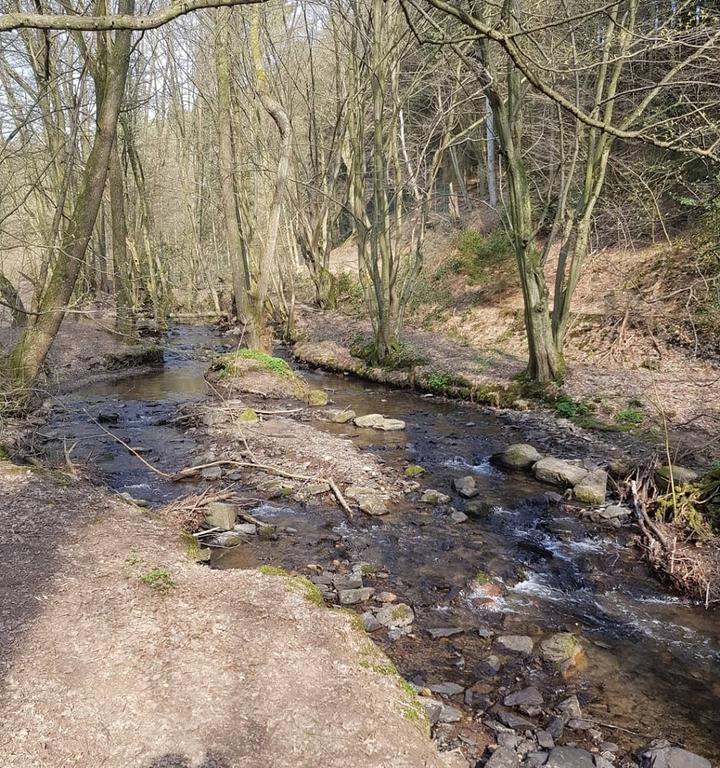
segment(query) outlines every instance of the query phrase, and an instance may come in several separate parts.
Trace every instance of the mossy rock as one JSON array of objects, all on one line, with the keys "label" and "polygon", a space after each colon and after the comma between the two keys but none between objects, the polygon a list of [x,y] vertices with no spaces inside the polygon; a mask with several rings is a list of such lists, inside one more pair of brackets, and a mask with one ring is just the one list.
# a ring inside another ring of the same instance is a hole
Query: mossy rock
[{"label": "mossy rock", "polygon": [[254,423],[259,421],[258,414],[251,408],[247,408],[242,411],[238,417],[238,421],[245,423]]},{"label": "mossy rock", "polygon": [[308,405],[314,407],[319,407],[327,405],[329,398],[328,394],[324,390],[318,389],[309,389],[306,394],[305,400]]},{"label": "mossy rock", "polygon": [[413,464],[408,466],[404,471],[405,476],[409,478],[414,478],[425,474],[426,470],[422,466]]}]

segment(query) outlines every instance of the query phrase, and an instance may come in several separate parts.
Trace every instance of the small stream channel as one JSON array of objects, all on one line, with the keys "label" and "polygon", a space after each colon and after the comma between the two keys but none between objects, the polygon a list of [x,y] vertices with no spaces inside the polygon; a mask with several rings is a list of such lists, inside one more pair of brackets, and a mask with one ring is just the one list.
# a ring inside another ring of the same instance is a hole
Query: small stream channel
[{"label": "small stream channel", "polygon": [[[584,458],[582,440],[558,445],[542,434],[529,434],[488,410],[364,384],[345,377],[304,372],[314,386],[327,388],[335,405],[404,419],[408,428],[403,432],[385,433],[329,423],[322,427],[353,442],[400,472],[411,462],[428,470],[421,484],[448,492],[452,477],[475,474],[488,513],[458,525],[446,513],[407,503],[380,519],[357,515],[351,524],[338,509],[317,503],[269,502],[252,511],[256,517],[277,524],[282,533],[276,541],[256,540],[213,557],[215,568],[253,567],[267,562],[304,573],[309,562],[331,568],[333,561],[367,562],[379,573],[367,582],[378,590],[390,590],[415,609],[415,637],[378,640],[405,676],[429,684],[454,681],[465,687],[477,680],[477,664],[488,652],[487,632],[536,635],[564,629],[581,633],[587,646],[588,665],[571,685],[581,698],[586,716],[609,727],[605,737],[621,743],[624,733],[636,746],[657,737],[669,738],[711,759],[720,760],[720,628],[718,616],[667,594],[637,559],[628,529],[610,530],[587,524],[544,501],[545,486],[522,474],[505,474],[489,464],[488,457],[511,442],[527,441],[568,458]],[[89,416],[139,450],[158,468],[172,471],[192,463],[199,446],[173,423],[179,406],[206,396],[203,374],[222,339],[205,327],[176,327],[167,337],[166,368],[128,378],[93,384],[62,397],[44,431],[51,454],[73,445],[73,458],[88,461],[112,488],[157,505],[189,490],[187,484],[173,484],[155,475],[94,423]],[[468,583],[479,570],[497,583],[501,594],[489,601],[479,599]],[[426,628],[459,627],[464,633],[442,641],[429,639]],[[500,685],[514,686],[519,669],[510,665]],[[557,688],[557,678],[540,684]]]}]

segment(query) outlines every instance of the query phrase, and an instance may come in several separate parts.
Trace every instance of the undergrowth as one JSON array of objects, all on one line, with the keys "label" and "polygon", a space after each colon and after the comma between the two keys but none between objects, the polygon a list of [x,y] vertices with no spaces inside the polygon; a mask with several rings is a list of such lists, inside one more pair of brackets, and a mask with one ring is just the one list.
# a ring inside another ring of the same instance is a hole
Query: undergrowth
[{"label": "undergrowth", "polygon": [[167,592],[176,587],[176,584],[168,570],[162,567],[158,567],[152,569],[140,577],[142,582],[159,592]]},{"label": "undergrowth", "polygon": [[655,504],[655,515],[658,520],[673,523],[687,530],[692,537],[702,541],[706,541],[720,534],[720,463],[697,482],[680,485],[671,492],[657,498]]}]

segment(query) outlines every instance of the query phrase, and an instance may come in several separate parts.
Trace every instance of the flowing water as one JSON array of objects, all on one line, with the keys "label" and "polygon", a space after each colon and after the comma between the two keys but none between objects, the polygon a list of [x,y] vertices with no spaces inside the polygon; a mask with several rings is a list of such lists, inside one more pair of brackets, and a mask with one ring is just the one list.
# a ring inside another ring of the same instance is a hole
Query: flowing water
[{"label": "flowing water", "polygon": [[[447,492],[453,477],[474,474],[488,513],[458,525],[440,511],[404,502],[381,519],[357,515],[350,523],[338,509],[317,503],[299,504],[269,502],[252,511],[258,518],[277,524],[281,534],[276,541],[255,540],[213,558],[215,568],[253,567],[266,562],[303,572],[309,562],[332,568],[333,561],[368,562],[379,572],[372,586],[393,592],[415,609],[417,640],[380,641],[405,676],[429,683],[449,681],[468,686],[474,681],[479,660],[488,653],[488,642],[477,629],[534,636],[565,629],[581,633],[587,644],[588,664],[574,685],[584,693],[585,712],[595,720],[616,727],[607,734],[617,742],[626,732],[635,745],[662,735],[716,760],[720,758],[720,628],[718,615],[668,595],[639,562],[628,530],[611,531],[582,521],[545,501],[546,488],[524,474],[507,474],[491,466],[489,456],[511,442],[527,441],[566,457],[586,458],[589,447],[579,437],[558,446],[548,435],[527,431],[492,411],[368,385],[349,378],[306,371],[312,385],[327,388],[336,406],[405,419],[407,431],[386,433],[329,423],[322,427],[351,441],[397,471],[414,462],[428,470],[421,483]],[[169,472],[192,463],[198,448],[191,437],[173,424],[179,406],[205,397],[204,370],[221,341],[209,328],[174,328],[167,340],[166,368],[130,378],[92,385],[62,398],[45,431],[51,453],[74,445],[71,456],[89,461],[111,487],[156,504],[188,491],[187,485],[172,484],[149,470],[104,430],[108,430],[139,450],[154,465]],[[451,642],[426,639],[424,628],[453,626],[466,630]],[[471,577],[480,571],[496,585],[498,594],[488,601],[474,590]]]}]

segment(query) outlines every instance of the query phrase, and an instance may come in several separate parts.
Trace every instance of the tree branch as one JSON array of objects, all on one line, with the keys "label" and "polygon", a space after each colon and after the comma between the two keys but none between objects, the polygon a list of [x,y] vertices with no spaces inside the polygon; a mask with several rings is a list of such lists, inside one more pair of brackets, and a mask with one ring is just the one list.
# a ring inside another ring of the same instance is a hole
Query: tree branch
[{"label": "tree branch", "polygon": [[173,0],[168,6],[152,14],[145,16],[117,15],[99,16],[10,13],[0,15],[0,32],[18,29],[32,29],[86,31],[130,30],[137,31],[158,28],[179,17],[199,10],[262,3],[267,0],[186,0],[179,2]]}]

